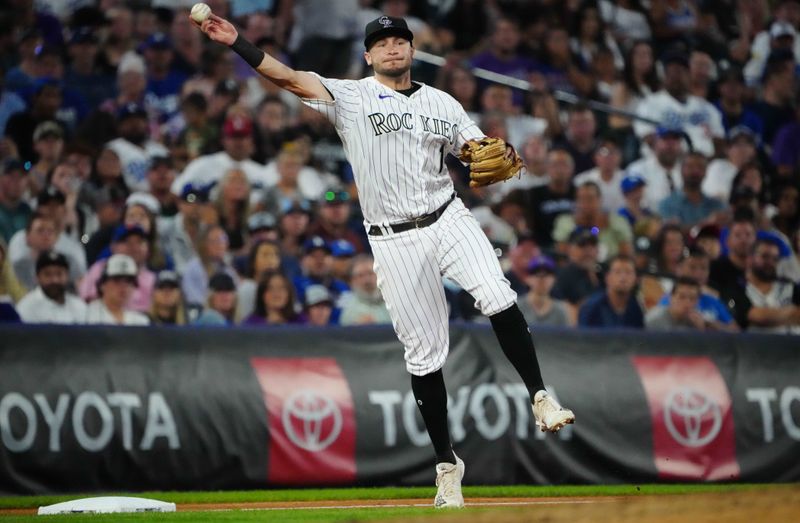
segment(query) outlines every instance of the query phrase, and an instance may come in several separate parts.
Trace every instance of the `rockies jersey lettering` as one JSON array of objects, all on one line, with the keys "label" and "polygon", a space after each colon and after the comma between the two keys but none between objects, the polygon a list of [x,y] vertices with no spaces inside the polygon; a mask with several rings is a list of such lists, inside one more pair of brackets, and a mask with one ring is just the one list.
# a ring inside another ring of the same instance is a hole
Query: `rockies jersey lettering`
[{"label": "rockies jersey lettering", "polygon": [[348,159],[352,166],[366,225],[382,225],[404,222],[433,212],[449,199],[453,191],[453,183],[443,162],[446,155],[460,150],[465,141],[485,136],[468,116],[461,105],[448,94],[424,84],[410,96],[405,96],[381,84],[372,77],[356,80],[341,80],[318,77],[333,97],[334,101],[304,99],[303,103],[325,115],[334,125],[341,139]]}]

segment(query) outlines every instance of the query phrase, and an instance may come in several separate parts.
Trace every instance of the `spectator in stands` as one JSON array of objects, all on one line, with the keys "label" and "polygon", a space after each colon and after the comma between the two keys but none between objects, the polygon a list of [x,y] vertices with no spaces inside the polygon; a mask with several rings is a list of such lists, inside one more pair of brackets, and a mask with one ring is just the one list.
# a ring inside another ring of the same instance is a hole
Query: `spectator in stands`
[{"label": "spectator in stands", "polygon": [[37,159],[29,168],[28,189],[32,194],[36,194],[46,187],[48,176],[61,160],[64,149],[64,130],[56,121],[48,120],[38,124],[33,133],[33,149]]},{"label": "spectator in stands", "polygon": [[343,293],[350,290],[346,283],[333,277],[332,272],[332,257],[330,244],[319,236],[312,236],[303,243],[303,255],[301,260],[302,274],[294,279],[294,286],[300,302],[304,301],[306,288],[313,284],[320,284],[327,288],[336,300]]},{"label": "spectator in stands", "polygon": [[587,182],[594,182],[600,188],[602,197],[602,207],[605,212],[616,213],[625,203],[621,189],[621,183],[625,173],[620,169],[621,155],[618,145],[613,139],[607,137],[599,140],[593,156],[594,167],[575,176],[574,185],[579,186]]},{"label": "spectator in stands", "polygon": [[678,224],[668,223],[662,226],[657,235],[653,243],[653,249],[651,261],[648,272],[658,275],[669,277],[674,277],[677,269],[678,264],[685,254],[686,246],[686,240],[683,230]]},{"label": "spectator in stands", "polygon": [[267,170],[270,174],[274,171],[277,180],[276,184],[270,187],[264,192],[263,209],[269,212],[276,213],[287,202],[297,199],[305,199],[313,201],[320,200],[325,191],[325,183],[319,173],[314,169],[306,165],[308,158],[304,145],[300,141],[284,143],[274,163],[267,166]]},{"label": "spectator in stands", "polygon": [[640,177],[645,180],[646,186],[643,203],[646,208],[656,209],[660,201],[674,192],[682,184],[680,165],[681,165],[683,132],[677,129],[664,127],[658,127],[654,133],[653,142],[653,155],[647,155],[633,162],[628,166],[626,174]]},{"label": "spectator in stands", "polygon": [[[266,164],[276,158],[284,143],[290,142],[290,114],[289,107],[279,94],[267,94],[260,98],[255,110],[255,150],[254,159],[260,163]],[[265,80],[259,74],[258,79]],[[282,94],[287,92],[281,89]]]},{"label": "spectator in stands", "polygon": [[[690,232],[690,236],[693,242],[694,247],[700,250],[706,254],[710,263],[719,258],[722,251],[722,246],[720,240],[720,227],[715,224],[708,224],[701,227],[700,226],[693,228]],[[708,283],[704,281],[701,284],[705,286]]]},{"label": "spectator in stands", "polygon": [[511,288],[519,294],[524,294],[528,292],[529,288],[526,282],[528,274],[527,269],[528,265],[533,258],[541,254],[541,251],[532,235],[526,234],[518,237],[515,245],[510,248],[507,255],[509,266],[504,275],[509,281]]},{"label": "spectator in stands", "polygon": [[544,76],[548,86],[552,89],[564,91],[578,95],[587,96],[591,94],[595,85],[595,79],[587,72],[587,64],[577,55],[570,50],[569,43],[569,34],[563,26],[554,25],[547,28],[541,55],[541,61],[536,68],[536,72]]},{"label": "spectator in stands", "polygon": [[240,279],[237,291],[238,303],[237,318],[244,319],[252,313],[256,302],[256,292],[258,284],[264,274],[269,272],[280,271],[282,267],[281,253],[279,244],[274,240],[262,239],[254,242],[250,249],[244,272],[244,277]]},{"label": "spectator in stands", "polygon": [[779,187],[775,196],[775,201],[776,213],[771,220],[775,229],[788,238],[791,238],[794,233],[800,229],[800,189],[795,185],[784,185]]},{"label": "spectator in stands", "polygon": [[620,184],[625,204],[618,209],[617,213],[627,220],[632,230],[637,229],[639,224],[654,217],[654,213],[642,205],[646,183],[645,179],[635,174],[629,174],[624,177]]},{"label": "spectator in stands", "polygon": [[242,323],[248,325],[276,325],[302,322],[303,318],[295,312],[295,292],[292,283],[281,273],[277,271],[270,271],[263,275],[259,283],[256,294],[255,311]]},{"label": "spectator in stands", "polygon": [[595,167],[595,152],[598,147],[596,140],[597,125],[594,113],[587,105],[578,103],[569,107],[567,125],[563,135],[554,140],[554,147],[566,150],[572,158],[575,173],[582,173]]},{"label": "spectator in stands", "polygon": [[547,126],[547,121],[521,113],[521,107],[514,105],[513,94],[511,87],[499,84],[491,84],[486,87],[480,97],[482,114],[496,114],[504,120],[509,143],[520,149],[525,142],[532,136],[539,136],[543,134]]},{"label": "spectator in stands", "polygon": [[179,276],[173,271],[165,270],[158,273],[153,291],[152,304],[149,313],[150,320],[153,325],[185,325],[187,322],[186,313],[181,294]]},{"label": "spectator in stands", "polygon": [[601,17],[609,26],[612,32],[619,41],[627,47],[640,40],[650,40],[652,34],[648,17],[648,13],[643,6],[641,0],[600,0],[599,5]]},{"label": "spectator in stands", "polygon": [[134,191],[148,191],[147,173],[153,156],[168,156],[168,150],[161,144],[150,138],[148,126],[148,116],[143,106],[131,102],[119,108],[117,112],[117,129],[119,137],[108,142],[106,146],[116,153],[121,163],[123,177],[128,188]]},{"label": "spectator in stands", "polygon": [[101,72],[97,65],[99,39],[90,27],[78,27],[73,32],[68,44],[67,51],[70,60],[70,64],[64,75],[64,82],[78,92],[85,100],[89,107],[97,107],[105,100],[113,96],[114,92],[114,85],[113,78]]},{"label": "spectator in stands", "polygon": [[320,9],[316,2],[305,0],[295,2],[294,21],[301,30],[302,39],[294,57],[297,69],[315,71],[324,76],[336,78],[343,77],[349,69],[351,56],[348,51],[358,31],[355,22],[355,18],[358,8],[358,0],[343,0],[325,5],[326,9]]},{"label": "spectator in stands", "polygon": [[794,56],[791,52],[778,50],[771,53],[767,61],[761,83],[761,94],[759,98],[753,105],[752,109],[761,119],[763,123],[763,139],[765,144],[771,146],[778,130],[784,125],[792,121],[794,112],[791,105],[795,92],[795,61]]},{"label": "spectator in stands", "polygon": [[709,100],[711,95],[712,83],[716,76],[716,68],[714,62],[709,54],[700,50],[695,50],[690,53],[689,60],[689,93],[697,97],[705,100]]},{"label": "spectator in stands", "polygon": [[[118,225],[112,238],[110,254],[124,254],[132,258],[138,267],[136,276],[137,284],[128,303],[131,309],[145,313],[150,309],[156,276],[147,266],[147,262],[149,255],[149,245],[146,231],[137,225]],[[88,302],[94,300],[98,295],[98,283],[101,279],[108,259],[100,259],[92,265],[78,285],[78,290],[81,298]]]},{"label": "spectator in stands", "polygon": [[77,296],[67,291],[70,285],[68,260],[64,255],[53,251],[45,251],[40,254],[36,263],[36,269],[37,287],[20,300],[16,308],[23,322],[28,323],[45,323],[72,324],[85,323],[87,307],[85,302]]},{"label": "spectator in stands", "polygon": [[131,257],[124,254],[115,254],[110,257],[105,265],[101,278],[98,283],[98,290],[99,298],[90,303],[87,309],[86,323],[93,324],[134,325],[149,325],[149,318],[142,313],[130,309],[128,305],[137,283],[137,277],[138,269],[135,262]]},{"label": "spectator in stands", "polygon": [[[40,209],[32,215],[25,230],[20,230],[14,235],[9,243],[7,255],[14,269],[14,273],[24,287],[31,289],[36,286],[35,263],[40,253],[53,250],[65,255],[69,261],[71,281],[78,281],[86,271],[86,261],[81,247],[59,231],[56,220],[53,215]],[[55,191],[42,194],[37,198],[40,207],[48,207],[50,198],[59,198],[63,207],[63,195]]]},{"label": "spectator in stands", "polygon": [[331,253],[333,258],[331,271],[331,275],[335,278],[344,282],[349,285],[349,281],[351,270],[351,266],[353,258],[357,254],[354,246],[349,241],[342,239],[330,241]]},{"label": "spectator in stands", "polygon": [[597,292],[588,298],[580,308],[578,318],[578,325],[582,327],[614,328],[623,327],[640,328],[644,327],[644,318],[642,309],[637,300],[634,291],[637,281],[635,264],[632,258],[625,256],[618,256],[610,260],[605,279],[606,290]]},{"label": "spectator in stands", "polygon": [[92,165],[90,174],[88,180],[81,186],[81,197],[86,201],[90,201],[96,204],[95,199],[99,197],[99,193],[108,187],[109,192],[105,195],[113,194],[115,199],[120,199],[124,200],[130,192],[124,180],[121,163],[119,157],[116,152],[107,147],[103,147],[97,154],[92,156]]},{"label": "spectator in stands", "polygon": [[800,141],[800,91],[798,91],[795,97],[795,119],[785,124],[779,128],[774,139],[771,160],[775,167],[777,176],[774,185],[789,184],[800,185],[800,150],[797,146]]},{"label": "spectator in stands", "polygon": [[334,314],[334,305],[329,291],[323,285],[312,285],[307,288],[306,292],[304,312],[306,325],[321,327],[336,324],[336,318]]},{"label": "spectator in stands", "polygon": [[575,212],[571,214],[566,213],[558,216],[555,222],[552,235],[557,244],[558,250],[563,253],[568,250],[568,240],[572,232],[577,229],[584,229],[592,231],[598,237],[599,251],[598,258],[601,262],[620,254],[632,255],[632,244],[633,236],[631,228],[627,221],[616,213],[611,214],[602,210],[601,190],[595,182],[587,182],[577,187],[575,191]]},{"label": "spectator in stands", "polygon": [[0,174],[0,238],[4,242],[9,242],[15,233],[25,228],[33,211],[24,198],[27,182],[27,172],[23,164],[17,160],[11,159],[5,159]]},{"label": "spectator in stands", "polygon": [[[627,53],[622,77],[613,87],[611,99],[611,106],[635,114],[639,111],[639,105],[645,97],[659,90],[659,82],[655,67],[655,62],[651,45],[646,41],[637,41]],[[609,124],[612,129],[617,129],[626,134],[632,134],[632,124],[630,119],[612,114],[609,118]],[[632,153],[626,148],[625,152],[626,158]]]},{"label": "spectator in stands", "polygon": [[39,73],[37,65],[37,50],[43,46],[44,42],[41,32],[38,28],[32,27],[27,29],[20,34],[17,44],[18,63],[6,71],[5,78],[5,84],[7,89],[12,92],[23,93],[32,86],[34,79]]},{"label": "spectator in stands", "polygon": [[703,181],[702,190],[706,196],[725,202],[729,201],[733,181],[736,175],[743,167],[756,159],[757,145],[757,138],[751,128],[744,126],[738,126],[731,129],[728,133],[726,151],[726,157],[714,159],[709,163],[706,175]]},{"label": "spectator in stands", "polygon": [[605,23],[600,15],[599,8],[595,2],[588,2],[581,6],[577,13],[575,24],[578,34],[570,38],[570,50],[581,59],[584,64],[589,64],[605,49],[611,54],[613,68],[619,70],[624,67],[624,60],[616,41],[606,27]]},{"label": "spectator in stands", "polygon": [[148,106],[146,110],[160,122],[164,122],[178,112],[181,87],[188,77],[186,73],[176,68],[173,44],[169,36],[162,32],[155,32],[149,36],[143,44],[143,53],[147,70],[147,87],[145,96]]},{"label": "spectator in stands", "polygon": [[721,297],[730,304],[736,319],[742,328],[753,331],[781,334],[800,334],[800,286],[778,278],[777,273],[777,265],[780,258],[780,250],[776,242],[766,239],[757,239],[747,259],[747,266],[744,284],[730,287],[721,292]]},{"label": "spectator in stands", "polygon": [[370,254],[360,254],[355,257],[351,265],[351,271],[349,279],[352,292],[345,294],[341,300],[341,306],[340,325],[391,324],[391,319],[380,291],[377,285],[377,277],[373,268],[374,260]]},{"label": "spectator in stands", "polygon": [[191,324],[196,325],[229,326],[234,324],[237,306],[237,291],[235,279],[229,273],[221,272],[211,276],[208,283],[208,297],[205,307],[199,306],[192,307],[190,311]]},{"label": "spectator in stands", "polygon": [[150,166],[147,174],[147,178],[149,189],[149,194],[153,196],[157,201],[158,205],[156,215],[163,217],[173,217],[179,212],[178,207],[179,197],[171,192],[171,187],[175,180],[176,176],[174,164],[170,156],[157,156],[151,157]]},{"label": "spectator in stands", "polygon": [[[112,114],[118,114],[121,109],[131,104],[142,106],[145,100],[145,93],[147,86],[146,70],[144,59],[133,50],[125,49],[118,59],[116,73],[116,96],[105,100],[100,107],[103,111]],[[110,36],[112,46],[114,36]]]},{"label": "spectator in stands", "polygon": [[529,230],[533,231],[537,244],[545,249],[553,245],[552,231],[556,218],[563,213],[571,213],[574,209],[575,190],[572,181],[574,170],[574,163],[568,152],[562,149],[552,149],[548,155],[548,161],[547,165],[549,180],[547,185],[513,193],[509,195],[509,199],[522,205],[526,210],[526,219]]},{"label": "spectator in stands", "polygon": [[176,139],[178,144],[185,148],[188,161],[192,161],[202,155],[211,152],[218,142],[218,128],[209,120],[207,98],[198,92],[193,91],[184,97],[180,104],[180,109],[185,125],[180,131]]},{"label": "spectator in stands", "polygon": [[159,227],[159,234],[162,250],[174,260],[176,272],[182,274],[188,262],[197,255],[195,244],[196,240],[199,236],[201,228],[216,224],[218,220],[215,210],[209,202],[209,195],[211,188],[207,186],[197,186],[189,184],[182,189],[178,205],[179,213],[170,221]]},{"label": "spectator in stands", "polygon": [[745,208],[737,210],[734,214],[732,223],[729,227],[725,242],[727,253],[712,262],[710,267],[709,284],[723,296],[738,286],[743,286],[748,259],[756,239],[756,232],[755,219],[751,210]]},{"label": "spectator in stands", "polygon": [[745,68],[745,72],[749,85],[757,85],[763,78],[766,63],[772,51],[782,48],[794,54],[795,59],[800,60],[800,43],[797,38],[797,30],[800,25],[800,8],[796,0],[779,0],[773,7],[771,25],[764,27],[752,40],[752,45],[750,49],[750,59]]},{"label": "spectator in stands", "polygon": [[697,308],[700,295],[700,287],[695,280],[685,277],[679,277],[673,287],[668,305],[660,305],[648,311],[645,320],[647,330],[662,331],[675,331],[686,330],[703,331],[709,328],[706,320]]},{"label": "spectator in stands", "polygon": [[62,161],[50,172],[47,178],[47,187],[56,189],[65,196],[64,214],[61,220],[63,230],[76,244],[81,246],[98,228],[97,218],[92,207],[79,199],[83,182],[76,167],[69,163]]},{"label": "spectator in stands", "polygon": [[245,173],[241,170],[234,168],[225,173],[216,192],[215,204],[221,225],[224,229],[229,239],[229,249],[234,254],[241,254],[245,245],[245,228],[250,209],[249,196],[250,186]]},{"label": "spectator in stands", "polygon": [[[508,17],[499,17],[494,23],[489,40],[489,45],[487,50],[472,57],[469,64],[474,68],[481,68],[527,81],[528,75],[536,70],[537,64],[534,60],[519,52],[521,37],[518,22]],[[514,105],[522,105],[523,93],[518,90],[514,90]],[[486,86],[486,82],[479,82],[482,88]]]},{"label": "spectator in stands", "polygon": [[719,94],[719,98],[714,104],[721,113],[723,126],[730,142],[733,129],[742,127],[750,130],[756,142],[762,142],[763,121],[745,102],[745,90],[744,77],[742,71],[738,66],[732,65],[720,71],[717,87]]},{"label": "spectator in stands", "polygon": [[[647,96],[640,105],[639,115],[673,129],[679,128],[686,132],[695,150],[707,156],[714,156],[716,151],[721,149],[724,132],[720,113],[710,102],[689,93],[689,79],[688,58],[682,52],[673,50],[666,53],[662,59],[664,71],[664,89],[656,93]],[[656,127],[643,121],[637,121],[634,126],[637,136],[651,145]]]},{"label": "spectator in stands", "polygon": [[[692,248],[679,264],[676,273],[678,282],[682,279],[689,279],[699,285],[699,296],[696,308],[705,321],[704,328],[712,330],[735,332],[739,330],[726,306],[719,300],[717,292],[707,286],[710,265],[709,256],[703,251],[697,248]],[[659,306],[668,306],[670,302],[670,296],[665,294],[659,302]],[[672,288],[672,295],[674,295],[676,283]]]},{"label": "spectator in stands", "polygon": [[555,283],[551,293],[554,298],[565,301],[570,307],[571,318],[576,318],[578,309],[586,298],[599,289],[601,285],[601,280],[598,256],[598,237],[591,230],[581,229],[576,229],[570,234],[567,255],[568,263],[558,271]]},{"label": "spectator in stands", "polygon": [[33,134],[37,126],[46,121],[54,121],[64,129],[67,125],[56,116],[62,104],[63,98],[62,88],[57,81],[50,79],[39,79],[34,86],[28,108],[24,111],[16,113],[9,118],[6,125],[5,134],[15,144],[19,157],[23,161],[35,162],[37,158],[33,145]]},{"label": "spectator in stands", "polygon": [[236,168],[244,171],[251,186],[254,190],[251,196],[251,202],[261,198],[261,190],[274,185],[277,181],[277,176],[270,176],[265,170],[264,166],[257,163],[250,159],[254,151],[253,134],[253,126],[250,118],[236,112],[226,119],[222,131],[222,139],[223,151],[202,156],[189,163],[173,184],[172,191],[176,194],[180,195],[187,183],[195,186],[204,186],[218,182],[229,169]]},{"label": "spectator in stands", "polygon": [[681,168],[682,180],[682,188],[661,201],[659,205],[659,214],[664,220],[678,223],[685,230],[700,222],[713,221],[722,221],[721,212],[727,207],[721,201],[704,195],[701,190],[702,184],[706,174],[707,160],[703,154],[691,152],[685,157]]},{"label": "spectator in stands", "polygon": [[309,227],[308,234],[319,236],[329,242],[337,240],[344,240],[350,243],[357,252],[365,252],[365,246],[362,235],[358,233],[350,227],[350,221],[352,209],[352,200],[349,192],[336,188],[331,188],[325,192],[318,208],[316,219]]},{"label": "spectator in stands", "polygon": [[7,256],[6,244],[0,238],[0,301],[6,300],[16,304],[28,291],[21,285],[15,274],[11,263]]},{"label": "spectator in stands", "polygon": [[235,281],[238,277],[232,265],[228,237],[224,229],[218,225],[213,225],[201,229],[196,246],[198,255],[187,262],[183,270],[181,286],[185,300],[190,305],[201,305],[207,302],[209,278],[214,274],[223,273],[230,275]]},{"label": "spectator in stands", "polygon": [[312,214],[312,208],[310,202],[303,200],[296,200],[285,204],[282,208],[279,216],[279,229],[281,250],[286,258],[298,264],[302,254],[302,247],[306,237]]},{"label": "spectator in stands", "polygon": [[561,327],[574,325],[574,315],[566,303],[552,298],[551,294],[555,281],[556,266],[552,259],[546,256],[541,255],[532,259],[528,265],[527,270],[528,274],[526,282],[530,289],[527,293],[518,296],[517,304],[529,325],[543,325]]}]

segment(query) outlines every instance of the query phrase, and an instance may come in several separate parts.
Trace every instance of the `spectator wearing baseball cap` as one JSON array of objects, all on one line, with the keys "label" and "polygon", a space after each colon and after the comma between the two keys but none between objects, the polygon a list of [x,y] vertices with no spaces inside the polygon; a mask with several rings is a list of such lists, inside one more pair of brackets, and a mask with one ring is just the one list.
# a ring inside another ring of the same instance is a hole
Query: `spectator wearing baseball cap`
[{"label": "spectator wearing baseball cap", "polygon": [[67,51],[70,61],[64,75],[64,82],[81,94],[90,107],[97,107],[105,100],[114,96],[115,88],[113,77],[99,72],[96,66],[99,49],[99,40],[92,28],[84,26],[75,28],[68,43]]},{"label": "spectator wearing baseball cap", "polygon": [[99,291],[99,298],[91,302],[87,309],[87,324],[103,324],[137,326],[149,325],[149,318],[142,313],[130,309],[128,304],[136,287],[138,269],[136,263],[130,256],[123,254],[114,254],[108,260],[104,267],[101,278],[98,283]]},{"label": "spectator wearing baseball cap", "polygon": [[146,175],[149,168],[151,158],[155,156],[165,156],[170,153],[163,145],[150,138],[149,115],[144,106],[134,102],[129,102],[117,109],[117,132],[119,136],[105,145],[116,153],[121,163],[123,177],[128,188],[133,191],[145,191],[149,189]]},{"label": "spectator wearing baseball cap", "polygon": [[331,295],[327,288],[321,285],[310,285],[306,290],[305,303],[305,324],[311,326],[322,327],[336,324],[336,315],[334,315],[334,306]]},{"label": "spectator wearing baseball cap", "polygon": [[69,263],[65,255],[52,251],[45,251],[40,254],[36,262],[37,287],[20,300],[17,306],[17,310],[23,322],[28,323],[42,323],[77,324],[85,322],[87,309],[85,302],[77,296],[67,291],[70,285],[69,272]]},{"label": "spectator wearing baseball cap", "polygon": [[158,205],[157,216],[168,217],[174,217],[178,212],[178,195],[172,193],[171,188],[176,176],[175,165],[171,156],[156,155],[150,158],[150,166],[147,174],[147,178],[149,187],[149,193],[156,201]]},{"label": "spectator wearing baseball cap", "polygon": [[152,304],[149,314],[152,325],[184,325],[187,323],[186,310],[184,306],[180,288],[180,278],[178,274],[171,270],[163,270],[157,274],[156,280],[153,292]]},{"label": "spectator wearing baseball cap", "polygon": [[[149,247],[148,236],[144,229],[137,225],[127,226],[123,224],[115,228],[111,239],[110,254],[123,254],[133,259],[137,269],[135,277],[136,281],[136,287],[133,291],[127,305],[131,310],[146,313],[150,310],[156,278],[155,273],[148,269],[146,264],[149,256]],[[78,291],[82,299],[89,302],[97,298],[99,291],[99,283],[103,278],[109,258],[97,260],[90,268],[78,286]]]},{"label": "spectator wearing baseball cap", "polygon": [[758,137],[752,128],[742,125],[729,129],[727,137],[726,154],[725,158],[717,158],[710,161],[707,170],[702,186],[702,191],[706,196],[725,202],[729,199],[734,178],[739,171],[746,165],[757,159]]},{"label": "spectator wearing baseball cap", "polygon": [[160,31],[151,34],[144,42],[141,47],[146,66],[148,84],[145,95],[152,116],[160,122],[166,122],[178,112],[178,102],[184,82],[188,79],[188,75],[178,67],[176,62],[173,43],[169,35]]},{"label": "spectator wearing baseball cap", "polygon": [[353,258],[357,254],[354,246],[348,240],[341,239],[330,242],[331,254],[333,258],[332,269],[332,273],[333,277],[346,282],[349,280],[350,268]]},{"label": "spectator wearing baseball cap", "polygon": [[701,226],[696,226],[691,229],[689,235],[692,246],[706,253],[710,261],[716,260],[722,254],[721,234],[721,230],[719,226],[715,224],[706,224]]},{"label": "spectator wearing baseball cap", "polygon": [[7,159],[3,163],[0,173],[0,239],[7,243],[17,231],[23,230],[33,212],[31,208],[24,199],[27,172],[23,163],[14,159]]},{"label": "spectator wearing baseball cap", "polygon": [[717,90],[720,96],[714,103],[722,115],[723,124],[729,141],[733,129],[742,126],[751,129],[757,138],[758,143],[762,141],[763,122],[760,116],[754,111],[746,100],[746,88],[743,70],[738,65],[730,65],[720,69],[717,81]]},{"label": "spectator wearing baseball cap", "polygon": [[533,258],[528,264],[526,282],[530,290],[525,294],[518,297],[517,304],[529,325],[544,325],[558,327],[565,327],[574,325],[574,318],[570,318],[570,309],[564,301],[553,299],[550,294],[555,283],[556,265],[552,259],[542,254]]},{"label": "spectator wearing baseball cap", "polygon": [[643,207],[643,200],[645,188],[647,184],[644,178],[636,174],[628,174],[623,179],[621,183],[621,190],[626,204],[618,210],[617,214],[626,219],[630,225],[632,229],[636,230],[642,221],[653,218],[655,215],[648,209]]},{"label": "spectator wearing baseball cap", "polygon": [[301,259],[302,274],[294,278],[294,284],[299,299],[302,303],[305,298],[305,291],[310,285],[319,284],[327,288],[336,300],[344,292],[349,291],[349,286],[344,282],[334,277],[332,273],[333,260],[330,243],[320,236],[312,236],[303,243],[303,255]]},{"label": "spectator wearing baseball cap", "polygon": [[194,325],[221,326],[229,326],[234,324],[237,306],[237,283],[233,276],[225,272],[214,273],[209,279],[208,288],[208,297],[204,307],[192,306],[189,314],[195,318],[190,322]]},{"label": "spectator wearing baseball cap", "polygon": [[174,268],[179,274],[183,274],[186,266],[190,261],[197,256],[194,239],[198,237],[202,228],[218,221],[217,213],[210,201],[210,194],[214,184],[203,185],[190,183],[182,187],[179,193],[178,207],[179,211],[175,217],[160,224],[158,232],[165,255],[169,256],[174,261]]},{"label": "spectator wearing baseball cap", "polygon": [[600,288],[601,284],[600,268],[598,256],[598,240],[596,232],[586,228],[575,228],[568,238],[567,259],[567,264],[557,271],[555,283],[551,293],[554,298],[565,301],[570,306],[570,315],[573,319],[577,314],[577,309],[587,297]]},{"label": "spectator wearing baseball cap", "polygon": [[[337,187],[328,189],[324,193],[316,214],[316,218],[309,227],[309,234],[317,235],[330,242],[341,239],[349,242],[357,252],[365,252],[363,237],[352,227],[350,222],[352,210],[352,198],[348,192]],[[363,226],[357,230],[363,231]]]},{"label": "spectator wearing baseball cap", "polygon": [[219,152],[201,156],[190,162],[172,184],[172,192],[179,196],[186,185],[204,186],[219,182],[226,172],[232,169],[238,169],[244,172],[251,187],[250,202],[254,204],[263,200],[263,189],[275,185],[278,179],[276,174],[268,172],[264,166],[255,162],[251,158],[254,150],[253,137],[253,127],[251,119],[244,114],[234,113],[227,117],[223,125],[222,142],[223,150]]}]

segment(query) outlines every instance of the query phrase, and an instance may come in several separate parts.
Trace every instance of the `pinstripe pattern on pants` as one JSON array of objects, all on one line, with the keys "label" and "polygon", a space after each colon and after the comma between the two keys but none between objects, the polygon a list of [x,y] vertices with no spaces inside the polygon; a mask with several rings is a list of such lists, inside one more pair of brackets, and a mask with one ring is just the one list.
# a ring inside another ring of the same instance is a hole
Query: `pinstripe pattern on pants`
[{"label": "pinstripe pattern on pants", "polygon": [[516,294],[503,274],[493,248],[475,219],[458,197],[447,208],[442,217],[431,226],[395,234],[369,237],[375,260],[374,266],[379,286],[391,316],[394,329],[404,347],[407,370],[414,375],[425,375],[438,370],[444,365],[449,349],[448,311],[442,281],[443,275],[453,280],[476,299],[476,305],[484,315],[492,315],[508,308],[516,302]]}]

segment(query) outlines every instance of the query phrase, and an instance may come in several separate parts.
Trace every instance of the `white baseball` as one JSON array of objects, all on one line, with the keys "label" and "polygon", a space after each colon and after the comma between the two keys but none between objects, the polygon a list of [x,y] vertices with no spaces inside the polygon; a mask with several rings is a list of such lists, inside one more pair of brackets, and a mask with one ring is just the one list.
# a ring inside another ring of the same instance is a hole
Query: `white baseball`
[{"label": "white baseball", "polygon": [[192,8],[190,15],[193,20],[198,23],[201,23],[209,17],[211,13],[211,8],[207,4],[203,3],[195,3]]}]

